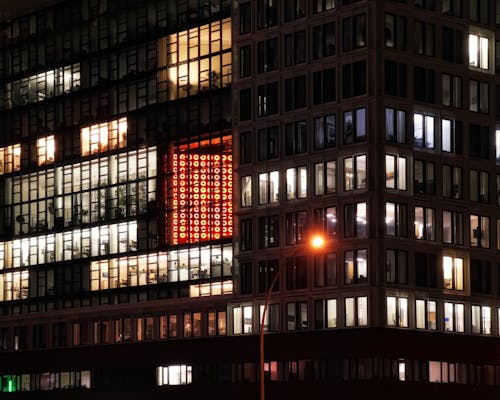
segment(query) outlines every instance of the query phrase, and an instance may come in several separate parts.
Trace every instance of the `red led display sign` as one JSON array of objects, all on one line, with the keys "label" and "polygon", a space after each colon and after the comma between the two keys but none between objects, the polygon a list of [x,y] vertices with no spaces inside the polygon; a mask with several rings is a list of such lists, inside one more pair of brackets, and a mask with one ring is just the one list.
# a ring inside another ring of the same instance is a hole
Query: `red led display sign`
[{"label": "red led display sign", "polygon": [[231,136],[220,139],[188,144],[174,147],[171,166],[171,182],[168,196],[170,200],[169,212],[170,216],[167,220],[167,236],[171,245],[202,242],[232,237],[232,221],[233,217],[232,202],[232,169]]}]

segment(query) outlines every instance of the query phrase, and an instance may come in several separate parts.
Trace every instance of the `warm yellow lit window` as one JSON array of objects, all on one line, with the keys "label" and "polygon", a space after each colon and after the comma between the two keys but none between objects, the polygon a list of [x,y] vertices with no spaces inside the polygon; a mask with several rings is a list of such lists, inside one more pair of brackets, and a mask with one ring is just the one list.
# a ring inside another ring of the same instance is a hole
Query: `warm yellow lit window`
[{"label": "warm yellow lit window", "polygon": [[3,174],[21,170],[20,169],[21,165],[21,147],[19,143],[14,145],[10,145],[0,149],[0,175]]},{"label": "warm yellow lit window", "polygon": [[53,135],[37,139],[37,157],[39,166],[55,162],[54,161],[55,153],[55,140]]},{"label": "warm yellow lit window", "polygon": [[122,118],[120,119],[93,125],[81,129],[81,151],[83,156],[99,153],[114,149],[126,147],[127,143],[127,118]]},{"label": "warm yellow lit window", "polygon": [[445,289],[463,290],[464,269],[463,264],[463,259],[457,257],[443,256],[443,285]]},{"label": "warm yellow lit window", "polygon": [[188,96],[213,88],[220,88],[228,85],[231,81],[231,22],[228,18],[221,21],[215,21],[209,24],[172,34],[158,40],[158,66],[160,70],[158,74],[158,95],[160,101],[171,100]]}]

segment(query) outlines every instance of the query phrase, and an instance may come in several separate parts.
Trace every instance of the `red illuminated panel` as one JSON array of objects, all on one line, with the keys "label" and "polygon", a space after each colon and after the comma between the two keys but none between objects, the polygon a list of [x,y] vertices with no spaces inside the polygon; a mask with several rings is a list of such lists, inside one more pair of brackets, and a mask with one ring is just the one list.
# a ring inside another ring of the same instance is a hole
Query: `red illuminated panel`
[{"label": "red illuminated panel", "polygon": [[170,237],[170,244],[175,244],[195,243],[232,237],[232,168],[231,137],[221,139],[175,147],[172,156],[172,174],[169,197],[170,201],[170,216],[167,228],[167,237]]}]

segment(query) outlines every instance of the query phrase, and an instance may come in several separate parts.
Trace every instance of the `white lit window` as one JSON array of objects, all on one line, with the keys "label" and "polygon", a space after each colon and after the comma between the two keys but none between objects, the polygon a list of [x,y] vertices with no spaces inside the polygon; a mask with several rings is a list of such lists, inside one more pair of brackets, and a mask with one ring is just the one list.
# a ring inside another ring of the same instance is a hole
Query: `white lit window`
[{"label": "white lit window", "polygon": [[464,332],[464,304],[444,302],[444,325],[445,331],[456,332]]},{"label": "white lit window", "polygon": [[170,385],[184,385],[192,383],[192,366],[188,365],[171,365],[167,366],[163,366],[157,367],[157,386]]},{"label": "white lit window", "polygon": [[389,326],[408,327],[408,299],[406,298],[388,296],[386,299],[387,311],[387,325]]},{"label": "white lit window", "polygon": [[273,172],[259,174],[259,204],[270,204],[277,203],[279,199],[279,171],[271,171]]},{"label": "white lit window", "polygon": [[126,147],[127,143],[127,128],[128,130],[127,118],[120,118],[120,119],[84,127],[81,130],[81,150],[82,156],[103,152],[114,149]]},{"label": "white lit window", "polygon": [[250,176],[246,176],[241,179],[241,206],[244,207],[248,207],[252,206],[252,177]]},{"label": "white lit window", "polygon": [[463,260],[462,258],[446,256],[443,256],[443,285],[445,289],[460,290],[464,290],[463,283],[464,275]]},{"label": "white lit window", "polygon": [[488,70],[489,68],[489,62],[488,58],[489,50],[489,38],[474,34],[469,34],[469,65],[472,67]]},{"label": "white lit window", "polygon": [[320,195],[332,193],[336,193],[336,161],[328,161],[326,162],[316,163],[314,167],[315,167],[315,194]]},{"label": "white lit window", "polygon": [[290,168],[286,170],[287,199],[288,200],[292,200],[298,198],[305,198],[307,194],[307,167],[305,166],[294,168]]},{"label": "white lit window", "polygon": [[38,165],[43,165],[55,162],[54,161],[55,153],[55,140],[53,135],[37,139],[37,153]]},{"label": "white lit window", "polygon": [[366,189],[367,185],[367,155],[359,155],[357,156],[349,157],[344,159],[344,190],[347,191],[362,189]]},{"label": "white lit window", "polygon": [[471,313],[472,333],[479,333],[487,335],[491,335],[491,307],[487,306],[483,306],[473,305],[471,308]]},{"label": "white lit window", "polygon": [[436,330],[437,328],[436,301],[428,300],[416,300],[416,329],[423,329]]},{"label": "white lit window", "polygon": [[385,155],[386,171],[386,188],[396,189],[401,190],[406,190],[406,158],[388,154]]},{"label": "white lit window", "polygon": [[498,124],[496,125],[495,136],[495,147],[496,163],[499,164],[500,164],[500,124]]},{"label": "white lit window", "polygon": [[414,113],[414,145],[420,147],[430,148],[434,148],[434,138],[435,134],[434,121],[434,116],[419,114],[421,113]]},{"label": "white lit window", "polygon": [[253,317],[253,311],[252,306],[238,306],[233,308],[233,334],[237,335],[241,334],[245,334],[252,333],[253,329],[253,325],[252,321]]},{"label": "white lit window", "polygon": [[435,240],[435,213],[434,209],[421,207],[415,207],[415,218],[414,222],[415,232],[415,238],[422,240]]},{"label": "white lit window", "polygon": [[345,327],[360,326],[368,326],[368,319],[367,296],[361,297],[353,297],[345,298]]}]

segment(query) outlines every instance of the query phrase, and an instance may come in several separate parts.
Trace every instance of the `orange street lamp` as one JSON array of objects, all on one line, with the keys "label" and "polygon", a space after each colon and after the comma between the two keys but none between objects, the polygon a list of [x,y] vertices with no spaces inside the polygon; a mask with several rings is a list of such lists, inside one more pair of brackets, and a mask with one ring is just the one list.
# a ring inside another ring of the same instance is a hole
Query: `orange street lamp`
[{"label": "orange street lamp", "polygon": [[[266,297],[262,314],[260,328],[260,400],[265,400],[265,382],[264,359],[264,324],[267,311],[271,295],[275,285],[277,283],[280,272],[280,268],[278,263],[278,267],[276,271]],[[320,234],[314,234],[310,240],[310,244],[311,248],[315,251],[321,251],[325,247],[326,243],[325,237]]]}]

